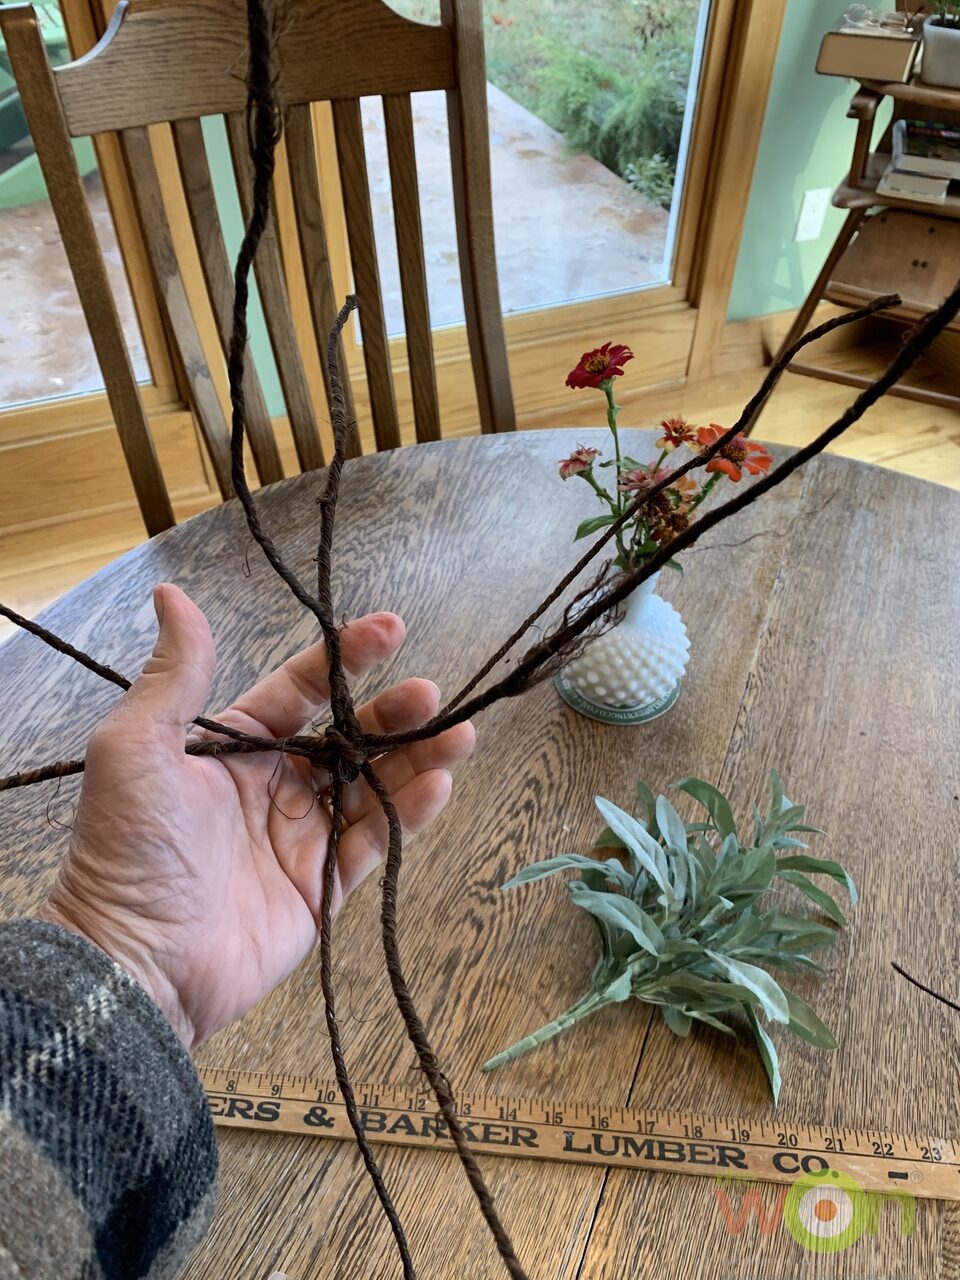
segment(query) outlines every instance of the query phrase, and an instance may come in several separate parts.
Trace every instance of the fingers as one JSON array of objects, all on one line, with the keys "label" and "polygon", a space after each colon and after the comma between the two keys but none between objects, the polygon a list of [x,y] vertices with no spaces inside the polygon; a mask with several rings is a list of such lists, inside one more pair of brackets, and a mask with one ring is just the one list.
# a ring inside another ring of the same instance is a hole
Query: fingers
[{"label": "fingers", "polygon": [[133,725],[154,735],[171,735],[182,751],[184,729],[202,709],[208,697],[216,662],[213,641],[206,618],[196,604],[177,586],[168,583],[158,585],[154,591],[154,605],[159,625],[159,633],[151,656],[108,720],[127,728]]},{"label": "fingers", "polygon": [[[325,642],[320,641],[292,657],[241,696],[228,710],[216,718],[242,729],[278,738],[297,734],[329,701],[328,664]],[[376,613],[352,622],[341,631],[342,657],[348,676],[360,676],[394,653],[403,641],[405,630],[402,620],[392,613]]]},{"label": "fingers", "polygon": [[[346,897],[362,880],[377,868],[386,856],[388,843],[388,822],[382,810],[377,805],[359,821],[346,829],[341,839],[338,855],[339,883],[342,897]],[[416,775],[392,795],[405,837],[415,835],[437,816],[449,799],[452,788],[452,777],[445,769],[433,769]],[[335,911],[341,903],[338,899],[333,904]]]},{"label": "fingers", "polygon": [[409,678],[384,690],[357,709],[357,718],[365,734],[386,734],[400,732],[419,727],[436,714],[440,703],[440,691],[432,681],[420,678]]},{"label": "fingers", "polygon": [[[430,680],[411,678],[387,689],[358,710],[358,718],[365,733],[391,734],[419,727],[436,714],[440,701],[440,691]],[[432,769],[449,767],[472,752],[475,740],[474,727],[468,723],[453,728],[439,735],[390,754],[377,762],[375,769],[391,795],[412,780],[415,775]],[[357,822],[378,803],[363,779],[358,779],[344,790],[344,817],[348,823]]]}]

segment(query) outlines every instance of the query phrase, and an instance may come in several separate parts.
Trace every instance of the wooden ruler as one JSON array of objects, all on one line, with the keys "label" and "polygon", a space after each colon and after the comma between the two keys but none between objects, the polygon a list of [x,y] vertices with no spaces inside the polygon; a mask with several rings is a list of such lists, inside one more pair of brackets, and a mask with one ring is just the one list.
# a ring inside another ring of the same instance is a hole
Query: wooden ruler
[{"label": "wooden ruler", "polygon": [[[911,1137],[896,1133],[730,1118],[578,1102],[530,1100],[479,1093],[459,1093],[455,1101],[468,1140],[478,1153],[697,1175],[785,1183],[830,1169],[851,1176],[865,1192],[904,1193],[928,1199],[960,1200],[960,1142],[933,1136]],[[352,1140],[353,1134],[335,1081],[288,1074],[203,1068],[199,1071],[216,1125]],[[365,1132],[372,1142],[436,1149],[453,1147],[431,1092],[401,1085],[356,1083],[355,1092]]]}]

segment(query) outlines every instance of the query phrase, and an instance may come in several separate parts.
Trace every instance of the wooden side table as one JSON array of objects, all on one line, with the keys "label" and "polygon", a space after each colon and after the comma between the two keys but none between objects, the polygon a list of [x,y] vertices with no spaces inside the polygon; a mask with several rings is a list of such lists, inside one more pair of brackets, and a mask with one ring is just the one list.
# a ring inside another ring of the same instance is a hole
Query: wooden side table
[{"label": "wooden side table", "polygon": [[[960,196],[948,195],[943,205],[912,201],[877,193],[877,185],[892,156],[892,129],[895,121],[904,118],[960,124],[960,92],[912,83],[862,82],[853,97],[847,115],[858,122],[850,172],[834,194],[833,204],[848,214],[817,278],[781,346],[781,353],[804,333],[821,300],[856,307],[885,294],[896,292],[904,299],[901,307],[879,314],[899,326],[911,324],[936,307],[955,284],[960,271]],[[790,366],[791,371],[860,387],[869,386],[871,378],[855,372],[796,359]],[[891,393],[956,409],[960,407],[960,393],[900,382]],[[884,98],[892,99],[893,116],[875,151],[870,148],[877,109]],[[947,334],[960,334],[960,326],[956,321],[948,327]],[[951,343],[949,335],[940,342]]]}]

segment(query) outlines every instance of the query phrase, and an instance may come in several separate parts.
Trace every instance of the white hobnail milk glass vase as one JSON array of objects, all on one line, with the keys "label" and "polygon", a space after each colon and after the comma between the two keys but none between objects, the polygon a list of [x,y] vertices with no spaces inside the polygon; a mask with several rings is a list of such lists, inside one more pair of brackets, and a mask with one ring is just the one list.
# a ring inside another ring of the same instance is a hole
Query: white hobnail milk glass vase
[{"label": "white hobnail milk glass vase", "polygon": [[589,644],[583,654],[564,667],[554,680],[563,699],[579,713],[609,724],[639,724],[655,718],[670,708],[677,699],[689,657],[689,641],[683,620],[674,606],[655,593],[659,573],[639,585],[621,606],[622,616],[616,624]]}]

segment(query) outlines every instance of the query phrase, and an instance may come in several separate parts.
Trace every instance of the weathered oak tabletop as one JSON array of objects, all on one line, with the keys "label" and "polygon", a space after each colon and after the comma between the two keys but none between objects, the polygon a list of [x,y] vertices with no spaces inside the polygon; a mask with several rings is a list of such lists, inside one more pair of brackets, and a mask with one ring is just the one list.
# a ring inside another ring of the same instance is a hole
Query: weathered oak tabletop
[{"label": "weathered oak tabletop", "polygon": [[[577,716],[547,684],[482,716],[476,754],[457,771],[454,800],[431,830],[409,846],[400,891],[400,940],[413,992],[454,1087],[755,1117],[772,1115],[766,1079],[754,1048],[701,1028],[682,1041],[635,1001],[607,1010],[489,1079],[479,1071],[484,1059],[555,1014],[583,991],[595,955],[591,924],[553,880],[504,896],[498,885],[531,859],[588,848],[599,828],[594,794],[630,806],[637,776],[657,790],[690,773],[719,783],[745,821],[772,765],[829,838],[818,845],[850,867],[863,893],[849,931],[827,957],[828,974],[797,986],[839,1035],[840,1051],[831,1055],[780,1035],[785,1085],[778,1114],[783,1120],[953,1135],[960,1131],[960,1020],[894,975],[892,958],[957,997],[960,953],[960,493],[833,457],[820,459],[685,556],[686,575],[661,584],[686,618],[693,653],[680,700],[665,717],[642,727],[606,727]],[[570,432],[447,441],[361,459],[346,467],[337,535],[337,607],[345,615],[392,608],[407,620],[407,644],[377,680],[427,674],[451,693],[576,558],[570,535],[595,502],[584,484],[560,482],[554,463],[572,444]],[[960,1219],[953,1209],[921,1201],[914,1235],[901,1238],[893,1211],[847,1252],[814,1258],[775,1219],[728,1224],[709,1180],[485,1157],[483,1166],[531,1280],[793,1280],[810,1275],[865,1280],[956,1280],[960,1275]],[[269,570],[231,502],[157,538],[91,578],[45,614],[49,626],[131,676],[153,643],[150,585],[165,578],[184,585],[210,616],[220,662],[211,711],[315,637],[312,623]],[[391,1238],[352,1144],[235,1130],[220,1133],[223,1195],[214,1227],[188,1269],[189,1280],[264,1280],[275,1269],[295,1280],[379,1280],[400,1275]],[[117,691],[22,635],[0,647],[2,771],[81,753],[86,735]],[[454,1155],[389,1147],[379,1150],[422,1280],[489,1280],[503,1273]],[[416,1067],[382,970],[375,878],[350,900],[335,927],[335,961],[348,1062],[357,1079],[414,1081]],[[201,1062],[330,1076],[316,956],[248,1017],[202,1048]],[[33,908],[63,853],[77,782],[3,795],[0,805],[0,889],[7,918]],[[320,479],[308,474],[263,493],[265,520],[305,578],[313,575]],[[649,435],[626,446],[650,453]],[[603,448],[601,432],[579,434]]]}]

